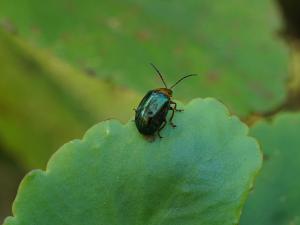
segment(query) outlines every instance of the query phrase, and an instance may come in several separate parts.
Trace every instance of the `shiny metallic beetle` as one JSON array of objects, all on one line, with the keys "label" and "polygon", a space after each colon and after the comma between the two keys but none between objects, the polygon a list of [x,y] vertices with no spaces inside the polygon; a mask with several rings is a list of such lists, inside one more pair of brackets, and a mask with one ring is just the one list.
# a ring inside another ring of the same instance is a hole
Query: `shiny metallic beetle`
[{"label": "shiny metallic beetle", "polygon": [[154,68],[161,79],[165,87],[151,90],[146,94],[135,111],[135,123],[138,130],[141,134],[148,135],[152,135],[156,132],[161,139],[160,131],[165,127],[167,122],[166,119],[168,111],[171,109],[172,113],[169,121],[172,127],[177,127],[172,121],[175,111],[179,112],[184,111],[177,109],[177,104],[171,100],[172,96],[172,89],[180,82],[184,79],[191,76],[195,76],[197,74],[192,74],[185,76],[178,80],[175,84],[168,88],[159,70],[152,64],[153,69]]}]

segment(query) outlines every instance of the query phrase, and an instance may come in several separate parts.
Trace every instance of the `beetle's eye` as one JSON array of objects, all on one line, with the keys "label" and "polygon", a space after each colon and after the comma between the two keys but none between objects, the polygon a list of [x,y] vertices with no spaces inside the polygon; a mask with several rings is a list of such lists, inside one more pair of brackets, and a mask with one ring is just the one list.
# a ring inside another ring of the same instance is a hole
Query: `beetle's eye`
[{"label": "beetle's eye", "polygon": [[153,113],[154,112],[150,111],[148,113],[149,116],[153,115]]}]

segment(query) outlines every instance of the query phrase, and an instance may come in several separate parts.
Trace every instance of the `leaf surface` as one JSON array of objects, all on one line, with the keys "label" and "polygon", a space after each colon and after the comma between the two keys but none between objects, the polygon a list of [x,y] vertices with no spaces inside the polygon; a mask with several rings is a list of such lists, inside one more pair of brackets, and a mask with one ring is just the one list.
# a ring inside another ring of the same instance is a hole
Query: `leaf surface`
[{"label": "leaf surface", "polygon": [[261,145],[265,158],[263,167],[261,172],[257,179],[256,185],[247,202],[242,215],[241,225],[265,225],[300,224],[300,208],[299,204],[300,194],[300,183],[298,176],[300,169],[300,141],[299,137],[300,129],[300,113],[284,113],[276,116],[272,123],[262,122],[254,126],[251,130],[251,134],[257,138]]},{"label": "leaf surface", "polygon": [[15,29],[20,35],[38,46],[45,47],[52,50],[58,56],[91,73],[97,73],[98,76],[137,91],[142,95],[145,91],[162,85],[148,64],[152,62],[157,65],[165,76],[170,85],[186,73],[196,73],[202,75],[192,81],[185,81],[187,86],[176,89],[176,98],[183,100],[201,96],[205,97],[210,96],[220,99],[228,104],[231,110],[242,115],[256,111],[267,111],[280,104],[285,99],[285,80],[287,76],[287,62],[288,54],[286,48],[276,33],[280,28],[279,19],[272,0],[256,0],[250,1],[230,0],[214,2],[207,0],[187,0],[183,3],[178,0],[167,2],[158,0],[150,1],[145,0],[105,1],[81,0],[66,1],[56,0],[45,2],[37,0],[18,1],[2,0],[0,4],[0,20],[9,31]]},{"label": "leaf surface", "polygon": [[165,138],[147,139],[140,135],[131,120],[125,126],[114,120],[110,120],[97,124],[88,131],[82,140],[75,140],[65,145],[55,153],[49,162],[46,171],[38,170],[30,172],[21,183],[13,208],[14,217],[7,218],[4,225],[25,225],[29,224],[50,225],[58,224],[71,225],[90,225],[109,224],[140,225],[145,224],[152,225],[156,224],[169,225],[179,224],[194,225],[232,225],[238,223],[241,210],[256,175],[261,165],[261,155],[256,141],[247,135],[248,129],[237,117],[229,115],[227,109],[219,102],[211,98],[193,100],[187,106],[179,105],[186,110],[175,115],[174,122],[179,126],[174,129],[168,125],[161,133]]},{"label": "leaf surface", "polygon": [[140,98],[136,93],[116,86],[79,72],[44,51],[33,48],[29,46],[18,38],[4,33],[0,31],[0,72],[1,76],[0,89],[0,135],[1,143],[8,154],[15,159],[22,166],[27,169],[38,168],[45,168],[47,162],[49,158],[58,147],[71,139],[80,137],[89,127],[98,122],[110,118],[117,118],[126,122],[133,114],[132,108],[136,105]]}]

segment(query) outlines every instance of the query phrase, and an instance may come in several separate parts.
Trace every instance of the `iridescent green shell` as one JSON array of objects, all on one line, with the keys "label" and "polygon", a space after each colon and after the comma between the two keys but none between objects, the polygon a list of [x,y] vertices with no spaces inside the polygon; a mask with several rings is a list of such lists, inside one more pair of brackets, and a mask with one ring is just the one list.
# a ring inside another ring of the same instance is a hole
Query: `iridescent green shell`
[{"label": "iridescent green shell", "polygon": [[136,126],[140,133],[147,135],[152,135],[157,131],[159,130],[163,123],[166,119],[167,114],[170,107],[170,97],[163,93],[158,91],[159,90],[150,90],[144,97],[140,103],[136,111],[135,120],[135,122]]}]

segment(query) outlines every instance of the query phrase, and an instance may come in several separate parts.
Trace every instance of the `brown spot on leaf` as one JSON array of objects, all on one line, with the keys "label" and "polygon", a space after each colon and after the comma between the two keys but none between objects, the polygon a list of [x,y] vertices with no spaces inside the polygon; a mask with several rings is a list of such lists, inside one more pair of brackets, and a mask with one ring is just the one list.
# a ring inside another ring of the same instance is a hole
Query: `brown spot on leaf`
[{"label": "brown spot on leaf", "polygon": [[121,26],[121,22],[118,18],[114,17],[111,17],[106,20],[106,25],[111,29],[115,31],[120,30]]},{"label": "brown spot on leaf", "polygon": [[18,32],[17,28],[16,27],[11,21],[7,19],[4,19],[0,21],[0,26],[6,31],[12,34],[17,34]]},{"label": "brown spot on leaf", "polygon": [[210,71],[207,75],[207,77],[206,75],[208,81],[210,82],[208,83],[215,83],[219,81],[220,79],[220,73],[216,71]]},{"label": "brown spot on leaf", "polygon": [[41,32],[40,28],[36,26],[32,26],[30,29],[33,34],[37,36],[38,36],[42,33]]},{"label": "brown spot on leaf", "polygon": [[249,82],[249,88],[255,93],[267,100],[272,100],[274,97],[273,93],[265,88],[261,83],[256,81],[251,81],[253,82]]},{"label": "brown spot on leaf", "polygon": [[138,40],[143,42],[148,41],[151,39],[151,35],[152,36],[150,31],[145,29],[141,30],[136,33],[136,36]]}]

